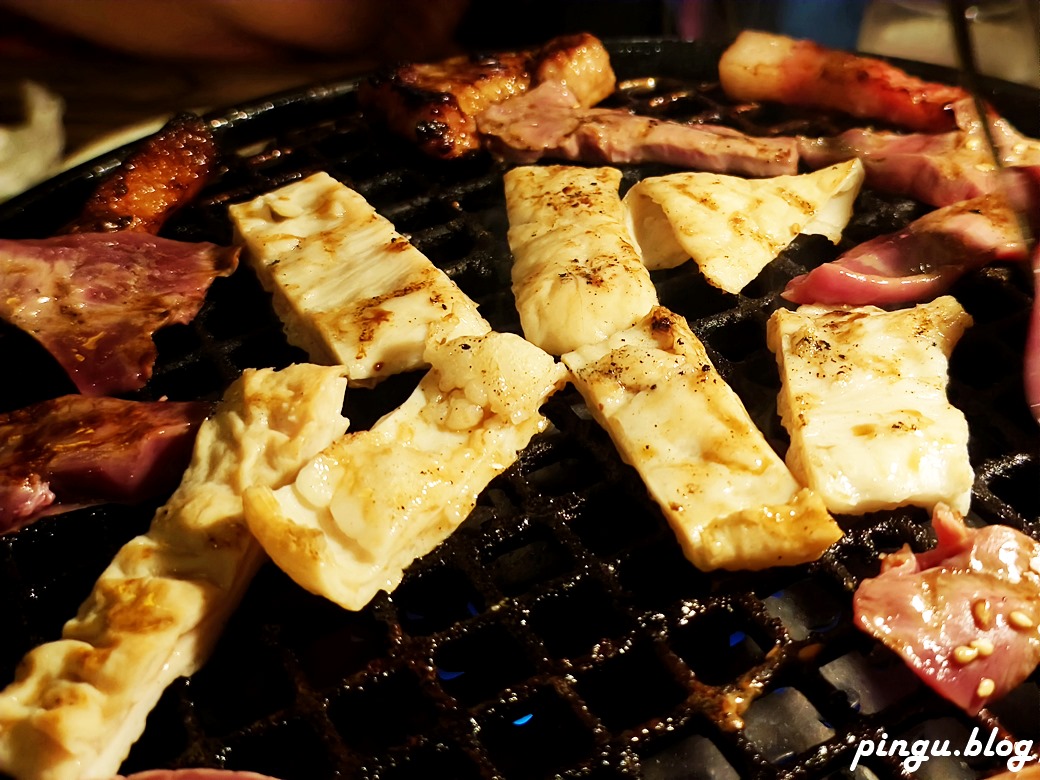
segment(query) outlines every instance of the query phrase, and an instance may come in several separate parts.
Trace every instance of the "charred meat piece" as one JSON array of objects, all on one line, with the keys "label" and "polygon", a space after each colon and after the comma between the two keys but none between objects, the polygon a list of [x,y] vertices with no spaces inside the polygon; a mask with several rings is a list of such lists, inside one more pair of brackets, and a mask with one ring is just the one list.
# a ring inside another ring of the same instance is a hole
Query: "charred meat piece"
[{"label": "charred meat piece", "polygon": [[855,619],[859,627],[896,651],[927,685],[971,714],[1015,688],[1036,668],[1040,655],[1040,543],[1010,527],[996,524],[979,529],[965,527],[962,518],[942,503],[934,510],[933,523],[939,541],[934,549],[915,555],[908,546],[884,558],[880,575],[862,582],[854,596]]},{"label": "charred meat piece", "polygon": [[564,84],[547,82],[521,96],[489,108],[478,119],[478,127],[493,154],[513,162],[532,163],[541,159],[571,160],[594,164],[619,164],[657,162],[695,170],[760,177],[797,173],[798,160],[797,141],[792,138],[751,137],[730,128],[665,121],[632,113],[625,109],[584,107]]},{"label": "charred meat piece", "polygon": [[172,214],[194,198],[204,186],[216,166],[217,154],[216,143],[208,124],[198,117],[190,114],[182,114],[170,120],[160,132],[148,139],[98,186],[77,218],[63,229],[65,233],[129,231],[155,234]]},{"label": "charred meat piece", "polygon": [[173,490],[187,461],[197,428],[213,406],[204,402],[141,402],[109,398],[92,398],[69,394],[0,416],[0,534],[17,529],[44,515],[56,514],[82,506],[104,502],[137,503]]},{"label": "charred meat piece", "polygon": [[142,387],[150,378],[157,351],[150,335],[163,325],[191,322],[201,307],[209,287],[216,277],[229,275],[237,266],[239,250],[206,243],[186,243],[135,232],[119,232],[56,236],[48,239],[0,240],[0,277],[4,278],[5,293],[0,302],[0,317],[32,335],[62,366],[81,393],[91,396],[115,395]]},{"label": "charred meat piece", "polygon": [[610,63],[609,54],[598,39],[589,34],[581,33],[574,35],[562,36],[551,40],[538,51],[534,58],[532,86],[548,83],[555,83],[565,86],[582,106],[593,106],[610,95],[616,87],[616,78]]},{"label": "charred meat piece", "polygon": [[615,81],[608,54],[600,41],[587,33],[553,39],[538,50],[505,53],[464,55],[433,63],[411,63],[384,70],[360,86],[359,99],[363,106],[379,115],[392,131],[417,143],[426,154],[443,159],[457,158],[478,150],[481,146],[475,118],[489,106],[523,93],[533,84],[548,80],[565,84],[584,105],[591,105],[609,95],[614,89]]},{"label": "charred meat piece", "polygon": [[459,157],[479,149],[480,141],[476,131],[475,116],[489,105],[523,92],[529,84],[528,59],[524,54],[500,54],[496,55],[465,55],[430,64],[407,64],[380,74],[361,86],[359,97],[362,104],[380,114],[392,131],[417,143],[421,150],[431,156],[445,159]]},{"label": "charred meat piece", "polygon": [[876,119],[892,125],[923,132],[943,132],[956,126],[950,104],[969,96],[962,88],[918,79],[882,60],[831,49],[807,40],[797,40],[775,34],[748,30],[741,33],[720,59],[719,70],[721,85],[729,97],[735,100],[779,102],[788,105],[838,110],[859,118]]},{"label": "charred meat piece", "polygon": [[1015,215],[999,195],[991,194],[936,209],[897,232],[883,235],[852,248],[836,259],[790,281],[782,293],[783,297],[796,303],[883,305],[924,301],[943,293],[961,276],[971,270],[995,262],[1024,260],[1027,256],[1026,247],[1020,239]]}]

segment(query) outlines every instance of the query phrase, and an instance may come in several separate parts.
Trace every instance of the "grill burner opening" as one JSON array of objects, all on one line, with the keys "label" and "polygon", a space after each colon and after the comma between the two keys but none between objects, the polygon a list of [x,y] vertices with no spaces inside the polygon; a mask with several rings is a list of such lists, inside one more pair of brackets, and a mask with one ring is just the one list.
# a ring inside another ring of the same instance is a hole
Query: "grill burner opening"
[{"label": "grill burner opening", "polygon": [[[198,766],[256,770],[288,780],[455,778],[906,778],[898,757],[870,755],[848,771],[862,739],[945,739],[962,746],[974,728],[1040,744],[1038,676],[974,719],[934,695],[896,657],[851,625],[851,594],[859,580],[878,572],[878,555],[907,543],[924,550],[933,541],[926,515],[914,509],[839,520],[848,534],[817,564],[755,573],[703,574],[688,563],[635,472],[624,464],[571,388],[552,398],[545,409],[554,426],[484,492],[473,514],[446,543],[411,567],[399,589],[353,614],[304,592],[273,566],[263,567],[204,669],[168,689],[122,770]],[[511,294],[501,166],[487,157],[436,163],[383,132],[357,108],[353,82],[288,95],[216,116],[227,170],[167,227],[172,238],[230,242],[227,206],[324,169],[358,190],[481,305],[482,313],[500,330],[520,332]],[[976,320],[952,358],[950,394],[971,424],[975,519],[1040,533],[1038,434],[1021,394],[1021,354],[1032,292],[1023,269],[993,266],[964,278],[953,291]],[[105,506],[48,519],[0,541],[1,683],[10,681],[20,657],[34,645],[56,638],[116,549],[147,526],[154,508]],[[765,323],[785,282],[844,249],[812,237],[799,239],[739,296],[710,287],[690,265],[654,274],[662,303],[685,315],[778,452],[788,441],[776,415],[777,371],[765,344]],[[196,321],[158,334],[160,363],[140,398],[216,399],[245,366],[286,365],[305,357],[286,343],[267,298],[247,268],[218,281]],[[643,41],[610,43],[614,66],[628,82],[611,101],[666,118],[721,122],[757,134],[836,133],[846,128],[832,117],[726,103],[714,79],[719,47]],[[93,172],[81,168],[0,209],[0,236],[45,235],[62,223],[88,191]],[[23,333],[0,327],[0,349],[25,380],[0,387],[0,407],[9,409],[64,392],[66,380]],[[919,204],[864,191],[845,243],[895,229],[922,213]],[[345,407],[355,429],[365,427],[406,397],[418,377],[400,377],[371,390],[350,390]],[[1004,768],[1003,758],[931,758],[912,777],[982,778]],[[1036,92],[996,84],[996,103],[1023,132],[1037,136]],[[663,168],[625,166],[624,187]]]}]

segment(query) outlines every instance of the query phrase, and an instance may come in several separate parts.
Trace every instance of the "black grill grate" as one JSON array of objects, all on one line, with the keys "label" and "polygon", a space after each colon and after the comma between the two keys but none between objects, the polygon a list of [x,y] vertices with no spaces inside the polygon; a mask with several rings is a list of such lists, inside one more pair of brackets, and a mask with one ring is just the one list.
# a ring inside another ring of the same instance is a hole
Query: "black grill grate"
[{"label": "black grill grate", "polygon": [[[262,569],[203,671],[170,687],[123,770],[197,765],[257,770],[289,780],[450,778],[908,778],[895,758],[869,758],[855,773],[847,771],[857,742],[864,737],[941,738],[962,745],[976,726],[1040,743],[1038,675],[975,719],[932,694],[893,656],[850,624],[850,594],[861,578],[876,573],[879,551],[930,544],[927,516],[915,509],[841,520],[849,533],[816,564],[753,574],[704,575],[688,564],[634,471],[625,465],[569,388],[545,407],[555,427],[533,443],[511,470],[493,481],[462,528],[441,547],[412,566],[397,591],[352,614],[303,592],[272,566]],[[352,83],[285,96],[216,117],[227,171],[165,231],[174,238],[229,242],[226,206],[323,169],[357,189],[477,301],[496,328],[519,332],[509,286],[501,167],[488,158],[434,163],[377,129],[357,108]],[[953,356],[950,394],[969,418],[977,480],[972,508],[982,522],[1003,522],[1040,536],[1038,437],[1020,390],[1021,358],[1031,293],[1021,270],[996,266],[971,275],[954,291],[976,320]],[[147,527],[152,508],[101,507],[46,520],[1,541],[0,684],[10,680],[20,655],[37,643],[56,638],[118,546]],[[738,297],[711,288],[688,266],[655,275],[662,303],[685,315],[771,442],[782,452],[787,440],[776,416],[777,371],[763,334],[784,282],[837,252],[820,238],[800,239]],[[285,365],[304,356],[288,345],[256,279],[244,269],[216,283],[196,322],[159,333],[160,365],[141,398],[217,398],[245,366]],[[662,116],[726,122],[753,132],[835,132],[831,119],[726,105],[713,79],[718,48],[673,42],[617,42],[611,46],[618,74],[635,80],[615,100]],[[72,172],[0,210],[0,235],[44,235],[62,223],[117,156]],[[0,407],[11,408],[67,391],[67,381],[31,340],[8,328],[0,330],[0,354],[19,367],[20,381],[0,388]],[[921,211],[915,203],[863,193],[847,235],[857,240],[901,225]],[[372,391],[351,390],[346,407],[355,425],[366,426],[405,397],[417,379],[401,376]],[[920,778],[984,777],[1002,767],[998,759],[934,759],[913,775]],[[995,84],[997,104],[1021,112],[1038,101],[1035,92]],[[663,168],[626,167],[625,186]],[[1010,117],[1027,133],[1040,133],[1034,114]],[[758,694],[743,716],[738,699]]]}]

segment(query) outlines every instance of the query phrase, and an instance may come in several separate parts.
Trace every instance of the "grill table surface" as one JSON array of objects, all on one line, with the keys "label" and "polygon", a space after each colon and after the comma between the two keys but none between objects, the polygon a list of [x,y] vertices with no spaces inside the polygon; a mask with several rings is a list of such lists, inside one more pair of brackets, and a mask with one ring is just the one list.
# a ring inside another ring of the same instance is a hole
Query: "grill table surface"
[{"label": "grill table surface", "polygon": [[[932,542],[927,515],[916,508],[840,520],[847,536],[815,564],[756,573],[702,574],[689,564],[639,481],[569,387],[547,403],[553,429],[536,439],[514,467],[489,485],[471,516],[448,541],[410,568],[400,588],[353,614],[302,591],[271,565],[262,569],[203,670],[169,687],[122,770],[196,766],[257,770],[287,780],[346,778],[906,778],[897,758],[866,758],[849,773],[856,745],[864,738],[941,739],[964,745],[974,727],[1040,743],[1038,675],[974,719],[933,694],[893,655],[851,625],[851,594],[860,580],[877,572],[879,554],[909,543],[922,550]],[[424,159],[406,143],[388,136],[357,108],[354,80],[315,86],[210,115],[224,151],[226,171],[164,229],[171,238],[231,242],[226,207],[322,169],[358,190],[471,296],[498,330],[520,332],[510,288],[501,166],[486,156],[446,163]],[[1022,349],[1032,297],[1025,269],[996,266],[969,275],[953,291],[975,320],[952,358],[950,396],[970,420],[972,461],[977,473],[971,522],[1003,522],[1040,537],[1040,437],[1021,390]],[[58,636],[120,544],[146,529],[154,507],[102,506],[50,518],[0,540],[1,623],[0,685],[9,682],[23,653]],[[765,343],[765,324],[786,281],[841,251],[819,238],[800,238],[738,296],[713,289],[690,264],[654,275],[662,303],[685,316],[771,443],[782,453],[787,441],[776,414],[777,370]],[[286,343],[269,302],[247,267],[216,281],[197,320],[156,334],[160,363],[140,398],[216,399],[245,366],[281,366],[306,357]],[[735,110],[723,100],[714,78],[719,47],[665,40],[609,41],[615,69],[626,82],[612,102],[670,118],[729,123],[753,133],[831,133],[842,124],[806,111]],[[0,207],[0,236],[45,236],[67,220],[125,149],[71,171]],[[19,375],[0,388],[0,407],[7,410],[72,390],[68,381],[29,337],[6,326],[0,329],[0,352]],[[866,192],[846,235],[849,242],[894,229],[924,211],[917,203]],[[405,398],[418,379],[407,375],[346,396],[353,428],[365,427]],[[1038,136],[1037,91],[992,81],[995,103],[1021,131]],[[1003,768],[1002,758],[932,758],[912,777],[983,778]],[[624,187],[669,168],[624,165]],[[733,698],[750,690],[759,692],[736,731]],[[950,79],[948,70],[913,65],[920,75]]]}]

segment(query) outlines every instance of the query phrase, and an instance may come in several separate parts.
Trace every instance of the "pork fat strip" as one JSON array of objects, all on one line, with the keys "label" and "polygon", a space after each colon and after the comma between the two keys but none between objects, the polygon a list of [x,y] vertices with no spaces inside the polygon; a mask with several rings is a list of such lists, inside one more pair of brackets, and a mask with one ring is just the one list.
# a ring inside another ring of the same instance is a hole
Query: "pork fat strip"
[{"label": "pork fat strip", "polygon": [[949,105],[969,96],[962,88],[921,80],[882,60],[832,49],[813,42],[752,30],[743,31],[719,59],[720,83],[727,95],[734,100],[769,101],[790,105],[838,110],[859,118],[874,119],[905,128],[925,132],[939,132],[953,129],[955,120]]},{"label": "pork fat strip", "polygon": [[471,513],[488,482],[511,466],[535,435],[546,430],[550,421],[539,412],[549,396],[566,383],[567,370],[546,353],[516,334],[492,332],[480,336],[428,341],[427,362],[432,366],[406,401],[365,430],[343,436],[303,467],[294,481],[277,490],[262,486],[248,489],[243,496],[246,523],[272,560],[300,586],[353,611],[363,608],[379,591],[392,592],[401,581],[407,567],[448,538]]},{"label": "pork fat strip", "polygon": [[790,281],[781,294],[785,299],[798,303],[865,305],[883,305],[926,301],[944,293],[955,281],[970,270],[995,262],[1024,260],[1027,256],[1026,247],[1020,237],[1016,216],[1001,196],[992,193],[932,211],[898,232],[883,235],[856,246],[836,259]]},{"label": "pork fat strip", "polygon": [[481,146],[475,118],[489,106],[523,93],[532,85],[544,81],[565,84],[583,105],[594,105],[614,91],[615,78],[607,53],[601,42],[592,35],[582,33],[553,39],[540,49],[522,52],[464,55],[433,63],[403,65],[382,71],[360,86],[359,99],[362,105],[380,115],[392,131],[417,143],[426,154],[443,159],[457,158],[477,151]]},{"label": "pork fat strip", "polygon": [[740,398],[715,369],[705,349],[684,318],[659,305],[632,327],[615,333],[600,343],[585,346],[561,356],[594,419],[606,430],[624,461],[636,469],[676,536],[686,558],[700,570],[759,570],[775,566],[799,565],[816,559],[843,534],[816,494],[799,483],[755,425]]},{"label": "pork fat strip", "polygon": [[709,283],[732,294],[741,291],[801,233],[823,235],[837,244],[850,217],[863,179],[863,167],[856,159],[810,173],[753,179],[703,172],[684,171],[644,179],[628,189],[623,202],[632,234],[643,256],[643,263],[651,270],[674,267],[691,258]]},{"label": "pork fat strip", "polygon": [[657,162],[694,170],[759,177],[797,173],[798,162],[797,141],[791,138],[757,138],[723,127],[672,122],[634,114],[624,109],[584,108],[564,84],[546,82],[521,96],[491,107],[478,116],[477,125],[492,153],[506,160],[527,164],[545,158],[568,160],[592,164],[619,164]]},{"label": "pork fat strip", "polygon": [[0,240],[0,274],[6,286],[0,303],[0,317],[29,333],[56,359],[83,395],[110,396],[142,387],[151,376],[157,350],[150,334],[164,325],[191,322],[201,307],[209,287],[216,277],[229,275],[237,266],[238,250],[207,243],[186,243],[135,232],[124,231],[113,233],[87,233],[40,239]]},{"label": "pork fat strip", "polygon": [[78,217],[61,231],[67,233],[130,231],[156,234],[169,217],[199,193],[215,169],[218,155],[215,140],[208,124],[193,114],[182,114],[173,118],[155,135],[147,139],[103,181],[93,193]]},{"label": "pork fat strip", "polygon": [[862,514],[911,505],[932,509],[940,501],[966,512],[970,505],[974,475],[969,455],[969,429],[965,414],[948,400],[949,358],[972,319],[953,296],[944,296],[915,307],[887,311],[873,306],[855,307],[801,306],[795,312],[782,307],[774,311],[767,322],[767,345],[776,356],[782,382],[777,408],[791,440],[784,459],[797,478],[820,495],[831,513]]},{"label": "pork fat strip", "polygon": [[524,338],[554,356],[603,339],[634,324],[659,302],[650,274],[625,223],[624,211],[618,192],[623,172],[612,167],[552,166],[520,166],[505,173],[506,206],[509,225],[507,237],[513,259],[511,272],[512,288]]},{"label": "pork fat strip", "polygon": [[136,503],[172,490],[187,464],[196,430],[213,406],[204,402],[139,402],[109,398],[89,398],[79,395],[66,395],[0,416],[0,533],[14,530],[41,516],[54,514],[86,505],[105,502]]},{"label": "pork fat strip", "polygon": [[265,556],[246,527],[241,496],[250,485],[278,488],[294,478],[303,464],[345,432],[348,423],[341,415],[346,382],[341,368],[302,364],[279,371],[249,369],[228,389],[217,412],[199,428],[192,460],[178,488],[154,516],[149,531],[125,544],[102,574],[76,616],[64,625],[61,638],[36,647],[20,663],[14,681],[0,692],[0,771],[18,780],[105,780],[115,775],[165,688],[179,676],[192,674],[204,663],[222,628]]},{"label": "pork fat strip", "polygon": [[477,304],[358,193],[326,173],[320,172],[228,208],[236,238],[246,249],[246,258],[266,291],[272,294],[272,306],[283,323],[289,342],[304,349],[312,362],[345,365],[351,385],[373,386],[392,374],[424,368],[424,346],[433,329],[441,329],[446,337],[486,333],[492,328],[479,313]]},{"label": "pork fat strip", "polygon": [[1009,526],[993,525],[978,529],[966,527],[961,517],[942,503],[933,512],[933,523],[938,539],[935,549],[915,555],[908,546],[883,558],[879,576],[862,581],[853,598],[854,612],[858,626],[896,652],[928,686],[972,715],[1016,687],[1037,667],[1040,653],[1040,543]]},{"label": "pork fat strip", "polygon": [[1019,168],[1040,165],[1040,141],[1022,135],[1003,118],[991,116],[987,119],[1006,170],[996,170],[989,155],[983,128],[969,102],[960,102],[953,107],[960,130],[938,134],[918,133],[904,134],[866,129],[853,129],[834,137],[798,139],[799,157],[812,169],[855,157],[862,159],[866,172],[866,186],[881,191],[904,195],[937,207],[945,206],[1007,188],[1018,189],[1025,187]]}]

